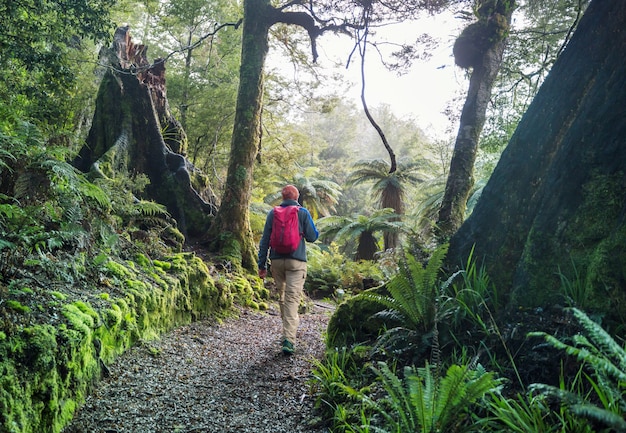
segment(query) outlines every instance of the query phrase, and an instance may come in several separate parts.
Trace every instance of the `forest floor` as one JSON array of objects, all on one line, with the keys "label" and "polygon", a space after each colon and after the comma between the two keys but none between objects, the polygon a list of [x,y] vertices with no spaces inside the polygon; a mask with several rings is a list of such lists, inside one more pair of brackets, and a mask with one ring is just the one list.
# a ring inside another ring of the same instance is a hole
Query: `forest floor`
[{"label": "forest floor", "polygon": [[239,317],[226,320],[220,324],[210,321],[200,321],[176,329],[154,341],[146,342],[131,349],[109,366],[110,374],[96,386],[63,433],[218,433],[240,432],[245,433],[322,433],[328,431],[314,422],[314,399],[309,382],[314,359],[321,359],[324,352],[323,334],[333,309],[330,304],[316,301],[308,313],[302,315],[295,355],[283,356],[279,344],[281,322],[277,304],[273,304],[267,313],[241,309]]}]

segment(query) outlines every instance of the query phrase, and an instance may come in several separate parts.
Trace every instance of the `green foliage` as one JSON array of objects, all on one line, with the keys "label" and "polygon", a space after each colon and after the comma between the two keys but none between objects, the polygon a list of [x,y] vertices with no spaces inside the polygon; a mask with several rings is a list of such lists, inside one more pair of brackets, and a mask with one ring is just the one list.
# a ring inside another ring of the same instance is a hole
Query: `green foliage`
[{"label": "green foliage", "polygon": [[425,367],[416,369],[410,366],[404,368],[402,378],[396,375],[385,362],[379,362],[374,370],[380,379],[387,394],[384,399],[375,400],[363,395],[363,400],[384,418],[380,432],[418,432],[429,433],[454,431],[458,432],[471,429],[471,409],[486,395],[496,390],[500,382],[492,374],[485,371],[481,366],[455,365],[450,366],[443,377],[439,376],[438,369],[426,363]]},{"label": "green foliage", "polygon": [[367,291],[357,296],[357,301],[362,300],[376,303],[387,309],[375,313],[372,317],[380,320],[388,326],[378,340],[374,347],[374,351],[386,351],[394,357],[408,356],[407,361],[414,362],[432,348],[432,355],[436,362],[439,355],[439,332],[436,324],[449,313],[448,305],[440,302],[444,299],[443,295],[456,274],[452,276],[442,283],[439,283],[441,266],[448,247],[446,243],[435,250],[425,266],[411,253],[405,253],[400,262],[398,272],[384,286],[388,294],[381,292]]},{"label": "green foliage", "polygon": [[267,203],[275,205],[280,203],[282,199],[280,191],[285,184],[294,184],[300,193],[299,203],[309,210],[314,220],[320,217],[325,217],[330,215],[335,211],[335,207],[342,193],[341,187],[333,181],[321,177],[321,169],[317,167],[310,167],[290,177],[281,176],[279,180],[273,182],[277,191],[267,195],[264,200]]},{"label": "green foliage", "polygon": [[385,285],[390,295],[386,296],[368,292],[364,293],[358,296],[378,302],[389,309],[389,314],[397,315],[402,321],[403,327],[414,330],[431,331],[437,319],[437,304],[440,294],[440,288],[437,283],[440,273],[440,269],[447,250],[447,245],[443,245],[434,251],[427,264],[423,266],[413,254],[406,253],[400,263],[399,272]]},{"label": "green foliage", "polygon": [[595,392],[596,399],[589,398],[554,387],[540,384],[533,385],[532,389],[559,399],[574,415],[605,425],[615,431],[626,432],[626,420],[622,417],[626,409],[626,350],[621,346],[598,324],[582,311],[576,308],[569,308],[573,315],[583,327],[586,335],[579,334],[572,337],[572,343],[565,342],[558,338],[543,332],[533,332],[528,335],[532,337],[542,337],[552,346],[574,356],[593,372],[593,378],[588,377],[588,381]]},{"label": "green foliage", "polygon": [[569,306],[583,309],[589,307],[593,296],[593,287],[581,274],[573,260],[572,261],[573,278],[570,278],[562,271],[559,265],[558,274],[561,284],[560,288],[566,301]]},{"label": "green foliage", "polygon": [[488,401],[487,408],[492,416],[476,419],[476,425],[483,431],[519,433],[567,433],[572,432],[589,433],[593,431],[589,425],[577,421],[571,418],[568,413],[562,410],[554,411],[550,406],[548,401],[542,396],[532,395],[532,393],[517,395],[513,398],[507,398],[498,393],[494,393]]},{"label": "green foliage", "polygon": [[374,260],[376,253],[381,250],[380,242],[377,236],[380,232],[397,233],[402,231],[404,227],[403,223],[397,220],[398,216],[389,208],[374,211],[370,216],[360,214],[356,214],[350,217],[342,216],[332,216],[320,219],[318,223],[321,234],[321,238],[328,241],[335,241],[343,245],[343,250],[350,253],[354,250],[354,256],[355,260]]},{"label": "green foliage", "polygon": [[472,248],[465,265],[460,273],[461,281],[452,283],[448,292],[450,299],[451,318],[450,323],[454,329],[461,329],[466,327],[468,322],[472,325],[477,325],[487,336],[490,332],[492,317],[492,311],[497,312],[500,308],[497,289],[490,279],[484,264],[479,267],[473,254],[475,250]]},{"label": "green foliage", "polygon": [[108,13],[115,0],[107,0],[96,2],[79,2],[71,0],[25,0],[21,1],[3,0],[0,4],[0,45],[3,52],[0,62],[0,105],[42,125],[65,122],[70,116],[69,108],[76,72],[76,66],[85,39],[101,40],[108,37],[111,26]]},{"label": "green foliage", "polygon": [[31,310],[28,306],[22,305],[19,301],[11,300],[7,300],[7,306],[11,309],[19,313],[27,313]]},{"label": "green foliage", "polygon": [[362,372],[355,359],[354,351],[344,347],[339,349],[332,349],[326,352],[325,357],[321,360],[313,360],[313,367],[311,371],[311,378],[308,382],[315,397],[315,406],[320,412],[323,419],[328,419],[333,417],[338,407],[350,400],[350,394],[347,390],[356,379],[363,376]]},{"label": "green foliage", "polygon": [[379,209],[391,208],[398,214],[403,214],[405,205],[404,201],[406,192],[408,185],[414,185],[423,182],[424,180],[421,170],[427,164],[422,160],[399,160],[396,171],[390,172],[390,163],[379,158],[374,160],[364,160],[356,162],[353,166],[354,170],[351,173],[348,180],[349,185],[364,183],[372,183],[371,193],[379,200]]},{"label": "green foliage", "polygon": [[336,296],[339,289],[343,290],[345,294],[355,294],[361,292],[364,288],[364,281],[370,281],[376,284],[384,278],[379,266],[375,262],[367,261],[356,262],[349,260],[339,252],[337,244],[331,243],[327,250],[309,248],[308,257],[307,277],[304,288],[307,293],[317,296]]}]

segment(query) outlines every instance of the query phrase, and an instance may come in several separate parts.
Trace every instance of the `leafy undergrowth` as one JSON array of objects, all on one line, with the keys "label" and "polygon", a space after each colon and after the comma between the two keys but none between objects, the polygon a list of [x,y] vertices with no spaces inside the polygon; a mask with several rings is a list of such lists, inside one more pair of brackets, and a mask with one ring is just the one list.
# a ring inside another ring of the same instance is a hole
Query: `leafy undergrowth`
[{"label": "leafy undergrowth", "polygon": [[7,154],[0,155],[0,431],[14,433],[57,433],[67,423],[94,385],[107,371],[114,359],[138,342],[151,340],[174,327],[202,318],[218,321],[232,313],[235,303],[264,309],[269,294],[258,278],[232,274],[222,267],[213,265],[192,252],[183,252],[184,237],[161,205],[136,199],[136,195],[146,184],[141,178],[130,180],[97,179],[92,182],[65,163],[42,154],[21,155],[27,150],[7,144]]}]

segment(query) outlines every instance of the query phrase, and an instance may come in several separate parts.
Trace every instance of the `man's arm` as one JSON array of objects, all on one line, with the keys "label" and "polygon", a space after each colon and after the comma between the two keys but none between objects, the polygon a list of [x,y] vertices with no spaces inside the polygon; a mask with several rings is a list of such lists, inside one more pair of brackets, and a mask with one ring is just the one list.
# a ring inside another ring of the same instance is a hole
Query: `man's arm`
[{"label": "man's arm", "polygon": [[313,242],[317,240],[319,233],[314,223],[311,215],[309,211],[305,208],[301,208],[306,215],[304,226],[304,236],[305,240],[309,242]]}]

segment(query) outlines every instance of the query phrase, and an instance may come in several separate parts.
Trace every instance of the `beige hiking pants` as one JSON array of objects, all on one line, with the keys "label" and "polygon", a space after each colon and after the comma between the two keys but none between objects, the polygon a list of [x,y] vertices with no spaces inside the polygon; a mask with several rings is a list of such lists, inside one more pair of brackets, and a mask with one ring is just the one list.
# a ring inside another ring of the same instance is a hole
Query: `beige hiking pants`
[{"label": "beige hiking pants", "polygon": [[283,338],[288,340],[295,345],[296,341],[296,335],[299,324],[299,316],[298,311],[307,271],[307,263],[296,259],[273,259],[271,263],[271,268],[272,274],[276,283],[280,299],[279,303],[283,327]]}]

